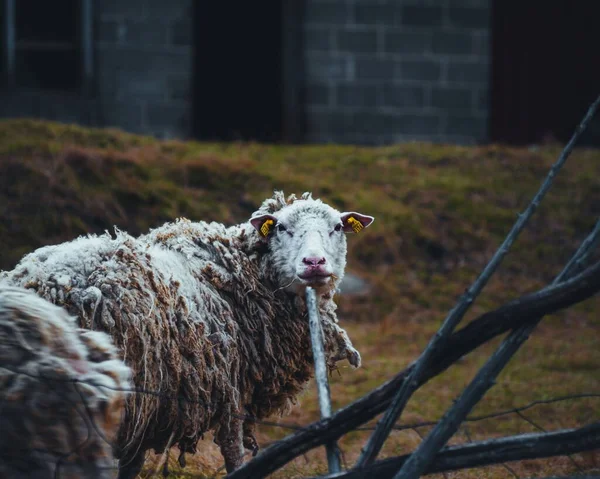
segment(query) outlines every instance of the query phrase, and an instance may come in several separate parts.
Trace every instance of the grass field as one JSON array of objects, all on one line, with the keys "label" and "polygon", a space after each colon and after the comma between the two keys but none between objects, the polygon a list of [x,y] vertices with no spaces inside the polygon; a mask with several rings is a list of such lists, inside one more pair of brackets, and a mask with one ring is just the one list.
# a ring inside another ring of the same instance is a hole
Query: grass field
[{"label": "grass field", "polygon": [[[298,193],[308,190],[341,210],[356,210],[377,217],[372,227],[349,241],[349,270],[371,283],[369,294],[339,297],[341,322],[362,354],[364,367],[355,371],[343,364],[330,380],[335,409],[353,401],[388,379],[416,358],[463,290],[470,285],[527,204],[560,151],[559,145],[522,149],[501,146],[467,147],[414,143],[378,148],[347,146],[269,146],[253,144],[205,144],[172,141],[164,142],[111,130],[94,130],[49,123],[22,120],[0,122],[0,268],[11,268],[23,254],[43,244],[57,243],[88,232],[98,233],[116,226],[136,234],[180,216],[233,223],[246,220],[259,202],[275,189]],[[557,274],[600,215],[600,150],[576,150],[530,223],[469,313],[464,322],[515,297],[543,286]],[[545,319],[473,413],[479,415],[559,396],[600,392],[600,303],[596,298]],[[600,419],[600,398],[587,398],[537,406],[524,412],[525,418],[515,414],[469,423],[451,443],[583,425]],[[499,341],[481,348],[426,385],[411,401],[400,422],[409,423],[438,419]],[[574,474],[579,468],[586,471],[600,469],[600,452],[509,464],[518,477]],[[273,477],[305,477],[326,471],[324,452],[321,448],[291,463]],[[195,458],[189,458],[186,473],[213,475],[222,461],[208,435]],[[275,419],[286,424],[305,425],[319,418],[315,389],[311,385],[289,417]],[[381,457],[410,452],[430,428],[393,432]],[[369,433],[361,430],[344,437],[340,443],[347,463],[352,465]],[[450,474],[445,477],[494,478],[515,477],[506,467],[498,466]],[[260,426],[259,441],[263,446],[288,434],[288,428]]]}]

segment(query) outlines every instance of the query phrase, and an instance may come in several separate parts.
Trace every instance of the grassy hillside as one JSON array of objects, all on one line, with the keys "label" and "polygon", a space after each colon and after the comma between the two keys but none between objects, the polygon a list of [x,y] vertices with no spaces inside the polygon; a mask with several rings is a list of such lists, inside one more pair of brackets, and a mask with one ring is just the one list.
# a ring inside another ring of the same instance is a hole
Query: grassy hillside
[{"label": "grassy hillside", "polygon": [[[333,377],[332,394],[338,408],[389,378],[416,357],[458,296],[470,284],[529,201],[561,149],[556,145],[535,149],[514,149],[501,146],[461,147],[415,143],[377,148],[346,146],[268,146],[252,144],[206,144],[156,140],[109,130],[94,130],[42,122],[22,120],[0,122],[0,269],[12,268],[23,254],[43,244],[57,243],[90,232],[98,233],[116,226],[136,234],[179,216],[232,223],[244,221],[274,188],[297,193],[308,190],[341,210],[356,210],[377,217],[371,229],[349,240],[349,269],[373,284],[370,295],[340,298],[340,317],[364,357],[365,367],[355,372],[342,368],[340,377]],[[600,151],[579,150],[574,153],[528,227],[470,313],[469,318],[549,281],[559,270],[600,215]],[[595,300],[546,320],[501,378],[477,413],[518,406],[537,399],[584,392],[600,392],[599,303]],[[439,416],[485,358],[486,351],[479,351],[432,383],[411,405],[403,420],[431,420]],[[591,398],[537,408],[530,415],[548,429],[586,423],[598,418],[600,399]],[[472,425],[472,438],[534,430],[533,426],[515,415]],[[520,474],[574,471],[572,461],[563,458],[515,465]],[[311,462],[300,459],[276,477],[303,476],[324,469],[322,451],[311,453]],[[305,425],[319,416],[312,389],[286,421]],[[384,454],[407,452],[419,439],[415,432],[395,433]],[[355,458],[366,433],[352,433],[342,444],[349,462]],[[208,446],[196,467],[213,471],[218,465],[218,455]],[[261,428],[262,444],[285,435],[286,430]],[[513,477],[502,467],[486,469],[486,477]],[[593,467],[593,455],[575,458],[584,467]],[[478,471],[467,477],[485,477]]]}]

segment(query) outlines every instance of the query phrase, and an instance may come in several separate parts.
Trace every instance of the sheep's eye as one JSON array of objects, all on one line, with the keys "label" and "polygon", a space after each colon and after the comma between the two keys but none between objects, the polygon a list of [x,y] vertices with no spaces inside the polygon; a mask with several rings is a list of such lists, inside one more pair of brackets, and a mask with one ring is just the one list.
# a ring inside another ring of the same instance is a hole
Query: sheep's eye
[{"label": "sheep's eye", "polygon": [[283,225],[279,223],[277,225],[277,231],[279,232],[283,232],[287,231],[287,228]]},{"label": "sheep's eye", "polygon": [[335,226],[334,231],[338,232],[342,230],[343,226],[341,223],[340,223]]}]

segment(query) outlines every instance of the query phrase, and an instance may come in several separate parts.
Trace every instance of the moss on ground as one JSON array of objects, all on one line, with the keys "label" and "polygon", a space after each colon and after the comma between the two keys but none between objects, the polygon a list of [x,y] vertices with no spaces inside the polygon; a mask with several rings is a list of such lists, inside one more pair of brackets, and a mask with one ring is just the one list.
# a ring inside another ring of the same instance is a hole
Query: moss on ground
[{"label": "moss on ground", "polygon": [[[357,210],[377,217],[370,230],[349,240],[349,268],[374,284],[369,296],[340,298],[340,317],[363,355],[365,366],[359,371],[341,370],[341,377],[332,378],[332,393],[337,409],[388,379],[417,356],[458,296],[469,286],[527,204],[561,150],[556,146],[528,149],[499,146],[467,147],[413,143],[375,148],[351,146],[268,146],[249,143],[217,144],[157,140],[113,130],[92,129],[30,120],[0,121],[0,269],[12,268],[23,254],[45,244],[61,242],[85,233],[100,233],[115,226],[136,234],[180,216],[233,223],[245,220],[274,188],[297,193],[308,190],[342,210]],[[469,318],[550,281],[593,225],[600,212],[599,150],[576,150],[532,220],[472,310]],[[597,368],[600,364],[598,300],[591,301],[545,321],[474,413],[481,414],[543,398],[600,390]],[[488,344],[426,387],[414,400],[402,420],[412,422],[438,418],[493,349]],[[598,418],[600,400],[586,399],[535,408],[527,416],[548,429],[584,424]],[[470,425],[472,438],[532,431],[531,423],[511,415]],[[566,458],[543,461],[528,461],[512,467],[522,475],[571,473],[574,465]],[[274,477],[301,477],[323,471],[325,462],[321,450],[310,454],[311,464],[300,458]],[[310,389],[286,422],[305,424],[319,417],[314,392]],[[414,431],[394,433],[383,455],[405,453],[420,440]],[[355,432],[341,441],[349,462],[356,457],[368,432]],[[210,475],[218,466],[218,454],[204,449],[203,457],[191,462]],[[502,467],[463,473],[460,477],[513,477]],[[262,427],[262,444],[286,435],[286,430]],[[582,455],[575,460],[588,469],[599,456]]]}]

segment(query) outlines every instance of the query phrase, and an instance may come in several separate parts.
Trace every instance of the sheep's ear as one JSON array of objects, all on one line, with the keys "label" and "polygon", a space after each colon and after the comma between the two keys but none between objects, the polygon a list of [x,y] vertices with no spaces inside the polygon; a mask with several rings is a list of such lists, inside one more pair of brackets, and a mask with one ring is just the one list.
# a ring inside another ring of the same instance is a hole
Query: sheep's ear
[{"label": "sheep's ear", "polygon": [[252,225],[258,232],[261,237],[266,238],[271,234],[274,228],[277,223],[277,219],[271,215],[266,214],[259,216],[253,217],[249,220]]},{"label": "sheep's ear", "polygon": [[351,232],[358,233],[362,230],[370,225],[374,221],[374,217],[365,215],[355,212],[346,212],[341,214],[341,219],[343,226],[344,232]]}]

